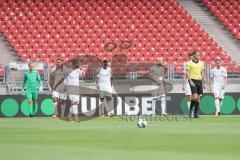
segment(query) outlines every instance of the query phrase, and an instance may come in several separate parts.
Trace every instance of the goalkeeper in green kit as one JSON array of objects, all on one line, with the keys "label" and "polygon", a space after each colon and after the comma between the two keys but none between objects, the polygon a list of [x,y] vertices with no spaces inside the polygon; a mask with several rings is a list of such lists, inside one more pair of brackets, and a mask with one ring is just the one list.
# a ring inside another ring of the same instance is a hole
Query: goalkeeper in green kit
[{"label": "goalkeeper in green kit", "polygon": [[30,117],[34,116],[34,110],[36,106],[37,96],[38,96],[37,85],[37,80],[38,82],[39,91],[42,91],[42,82],[40,77],[37,71],[33,71],[33,63],[28,63],[29,71],[27,71],[24,73],[24,77],[22,85],[22,89],[23,93],[25,88],[26,88],[26,92],[25,93],[26,97],[28,100],[29,114]]}]

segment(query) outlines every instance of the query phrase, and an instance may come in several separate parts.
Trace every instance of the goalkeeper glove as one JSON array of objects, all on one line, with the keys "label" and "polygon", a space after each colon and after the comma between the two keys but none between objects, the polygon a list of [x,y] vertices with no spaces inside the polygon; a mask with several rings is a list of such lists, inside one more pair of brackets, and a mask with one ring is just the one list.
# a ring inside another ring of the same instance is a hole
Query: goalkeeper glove
[{"label": "goalkeeper glove", "polygon": [[39,88],[39,91],[42,92],[43,92],[43,89],[42,84]]}]

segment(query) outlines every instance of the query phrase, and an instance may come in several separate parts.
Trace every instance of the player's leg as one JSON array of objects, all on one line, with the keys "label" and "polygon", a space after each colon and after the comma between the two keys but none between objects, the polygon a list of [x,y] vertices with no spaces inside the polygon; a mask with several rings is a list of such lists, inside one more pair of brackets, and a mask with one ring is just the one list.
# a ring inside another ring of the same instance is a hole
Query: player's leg
[{"label": "player's leg", "polygon": [[152,102],[152,107],[151,105],[152,109],[152,115],[155,116],[156,114],[156,106],[157,100],[160,100],[160,95],[162,94],[158,86],[157,85],[157,89],[153,90],[152,95],[152,99],[153,97]]},{"label": "player's leg", "polygon": [[32,114],[34,117],[35,113],[35,109],[37,108],[37,102],[38,92],[36,91],[35,90],[32,94],[33,108],[32,106],[33,110]]},{"label": "player's leg", "polygon": [[215,115],[218,116],[220,112],[220,97],[219,99],[220,94],[219,96],[220,91],[218,86],[213,86],[213,91],[215,100],[215,104],[216,110]]},{"label": "player's leg", "polygon": [[78,111],[79,97],[78,95],[69,95],[69,98],[71,102],[71,104],[68,118],[69,118],[70,121],[73,121],[73,117],[75,121],[79,121],[78,116]]},{"label": "player's leg", "polygon": [[216,116],[220,115],[220,101],[219,97],[215,97],[215,104],[216,110],[215,114]]},{"label": "player's leg", "polygon": [[198,81],[196,86],[197,88],[197,99],[195,99],[195,103],[194,114],[194,118],[198,118],[198,114],[200,101],[200,98],[203,93],[203,90],[202,81]]},{"label": "player's leg", "polygon": [[26,90],[26,97],[28,101],[29,114],[30,118],[33,114],[33,103],[32,99],[33,95],[32,97],[32,92],[30,90]]},{"label": "player's leg", "polygon": [[192,95],[191,98],[191,102],[189,112],[189,116],[191,119],[192,115],[193,109],[195,107],[197,99],[198,99],[197,90],[196,84],[194,82],[193,80],[193,82],[195,85],[196,86],[192,86],[190,85]]},{"label": "player's leg", "polygon": [[162,116],[163,115],[167,115],[166,106],[166,100],[165,95],[161,95],[160,97],[161,103]]},{"label": "player's leg", "polygon": [[60,104],[61,112],[61,117],[64,118],[65,114],[66,103],[65,100],[61,100]]},{"label": "player's leg", "polygon": [[58,103],[57,99],[58,101],[58,92],[54,91],[53,90],[52,95],[54,110],[54,116],[53,114],[52,118],[56,118],[58,115],[57,107]]},{"label": "player's leg", "polygon": [[32,99],[28,99],[28,103],[29,111],[29,116],[32,117],[33,115],[33,103]]},{"label": "player's leg", "polygon": [[218,115],[222,114],[221,113],[221,109],[222,105],[224,99],[225,91],[224,89],[220,88],[219,99],[219,111]]},{"label": "player's leg", "polygon": [[105,107],[104,103],[106,95],[104,91],[99,90],[99,97],[100,101],[99,108],[99,115],[103,117],[104,117],[104,107]]},{"label": "player's leg", "polygon": [[[192,94],[191,89],[189,82],[187,82],[185,86],[185,94],[187,98],[187,102],[188,112],[190,109],[191,102],[192,98]],[[194,113],[192,110],[191,116],[192,114],[192,118]]]},{"label": "player's leg", "polygon": [[106,106],[107,112],[110,117],[114,115],[114,108],[113,103],[113,99],[110,93],[107,93],[106,98],[105,96],[106,102]]},{"label": "player's leg", "polygon": [[156,114],[156,104],[157,98],[155,96],[152,100],[151,106],[152,108],[152,115],[155,116]]},{"label": "player's leg", "polygon": [[79,98],[78,96],[77,98],[77,94],[75,98],[75,99],[72,104],[72,108],[74,119],[75,121],[79,121],[78,112]]},{"label": "player's leg", "polygon": [[60,102],[61,115],[62,119],[65,115],[66,101],[66,94],[62,93],[61,92],[59,96]]}]

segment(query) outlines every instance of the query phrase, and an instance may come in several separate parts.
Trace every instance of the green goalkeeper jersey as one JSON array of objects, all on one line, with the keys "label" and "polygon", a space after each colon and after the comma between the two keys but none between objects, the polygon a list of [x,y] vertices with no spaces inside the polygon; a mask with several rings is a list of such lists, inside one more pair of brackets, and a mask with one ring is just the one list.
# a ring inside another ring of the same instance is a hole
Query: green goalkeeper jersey
[{"label": "green goalkeeper jersey", "polygon": [[42,86],[42,82],[40,77],[37,71],[28,71],[24,73],[24,77],[22,87],[24,88],[25,86],[27,90],[36,91],[37,89],[37,80],[39,84],[39,88],[40,87]]}]

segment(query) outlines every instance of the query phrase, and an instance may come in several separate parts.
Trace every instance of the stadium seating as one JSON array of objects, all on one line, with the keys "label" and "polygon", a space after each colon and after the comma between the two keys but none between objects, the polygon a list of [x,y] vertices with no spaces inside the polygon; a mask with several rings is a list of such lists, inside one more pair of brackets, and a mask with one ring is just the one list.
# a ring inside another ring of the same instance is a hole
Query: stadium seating
[{"label": "stadium seating", "polygon": [[225,25],[238,40],[240,40],[240,1],[238,0],[227,0],[229,1],[223,0],[203,0],[202,2],[206,5],[213,14]]},{"label": "stadium seating", "polygon": [[[175,0],[141,0],[128,0],[124,1],[120,0],[114,0],[85,1],[81,2],[73,1],[66,2],[58,0],[54,1],[46,0],[41,2],[23,1],[24,0],[14,1],[12,0],[7,2],[3,0],[0,4],[0,30],[24,61],[28,61],[32,60],[37,61],[41,60],[50,63],[55,63],[55,59],[59,56],[63,57],[66,61],[80,54],[89,54],[97,57],[101,59],[107,59],[111,60],[113,56],[120,53],[128,56],[128,62],[135,63],[151,63],[155,62],[156,57],[163,57],[166,62],[170,64],[182,63],[187,60],[187,54],[194,50],[198,50],[203,60],[209,63],[217,56],[221,57],[226,62],[233,63],[231,59],[205,31],[192,18]],[[127,48],[121,47],[123,41],[131,41],[131,45]],[[104,49],[109,42],[114,43],[113,50],[108,50]],[[182,73],[182,68],[176,68],[176,72]]]},{"label": "stadium seating", "polygon": [[4,68],[0,63],[0,81],[2,81],[4,76]]}]

